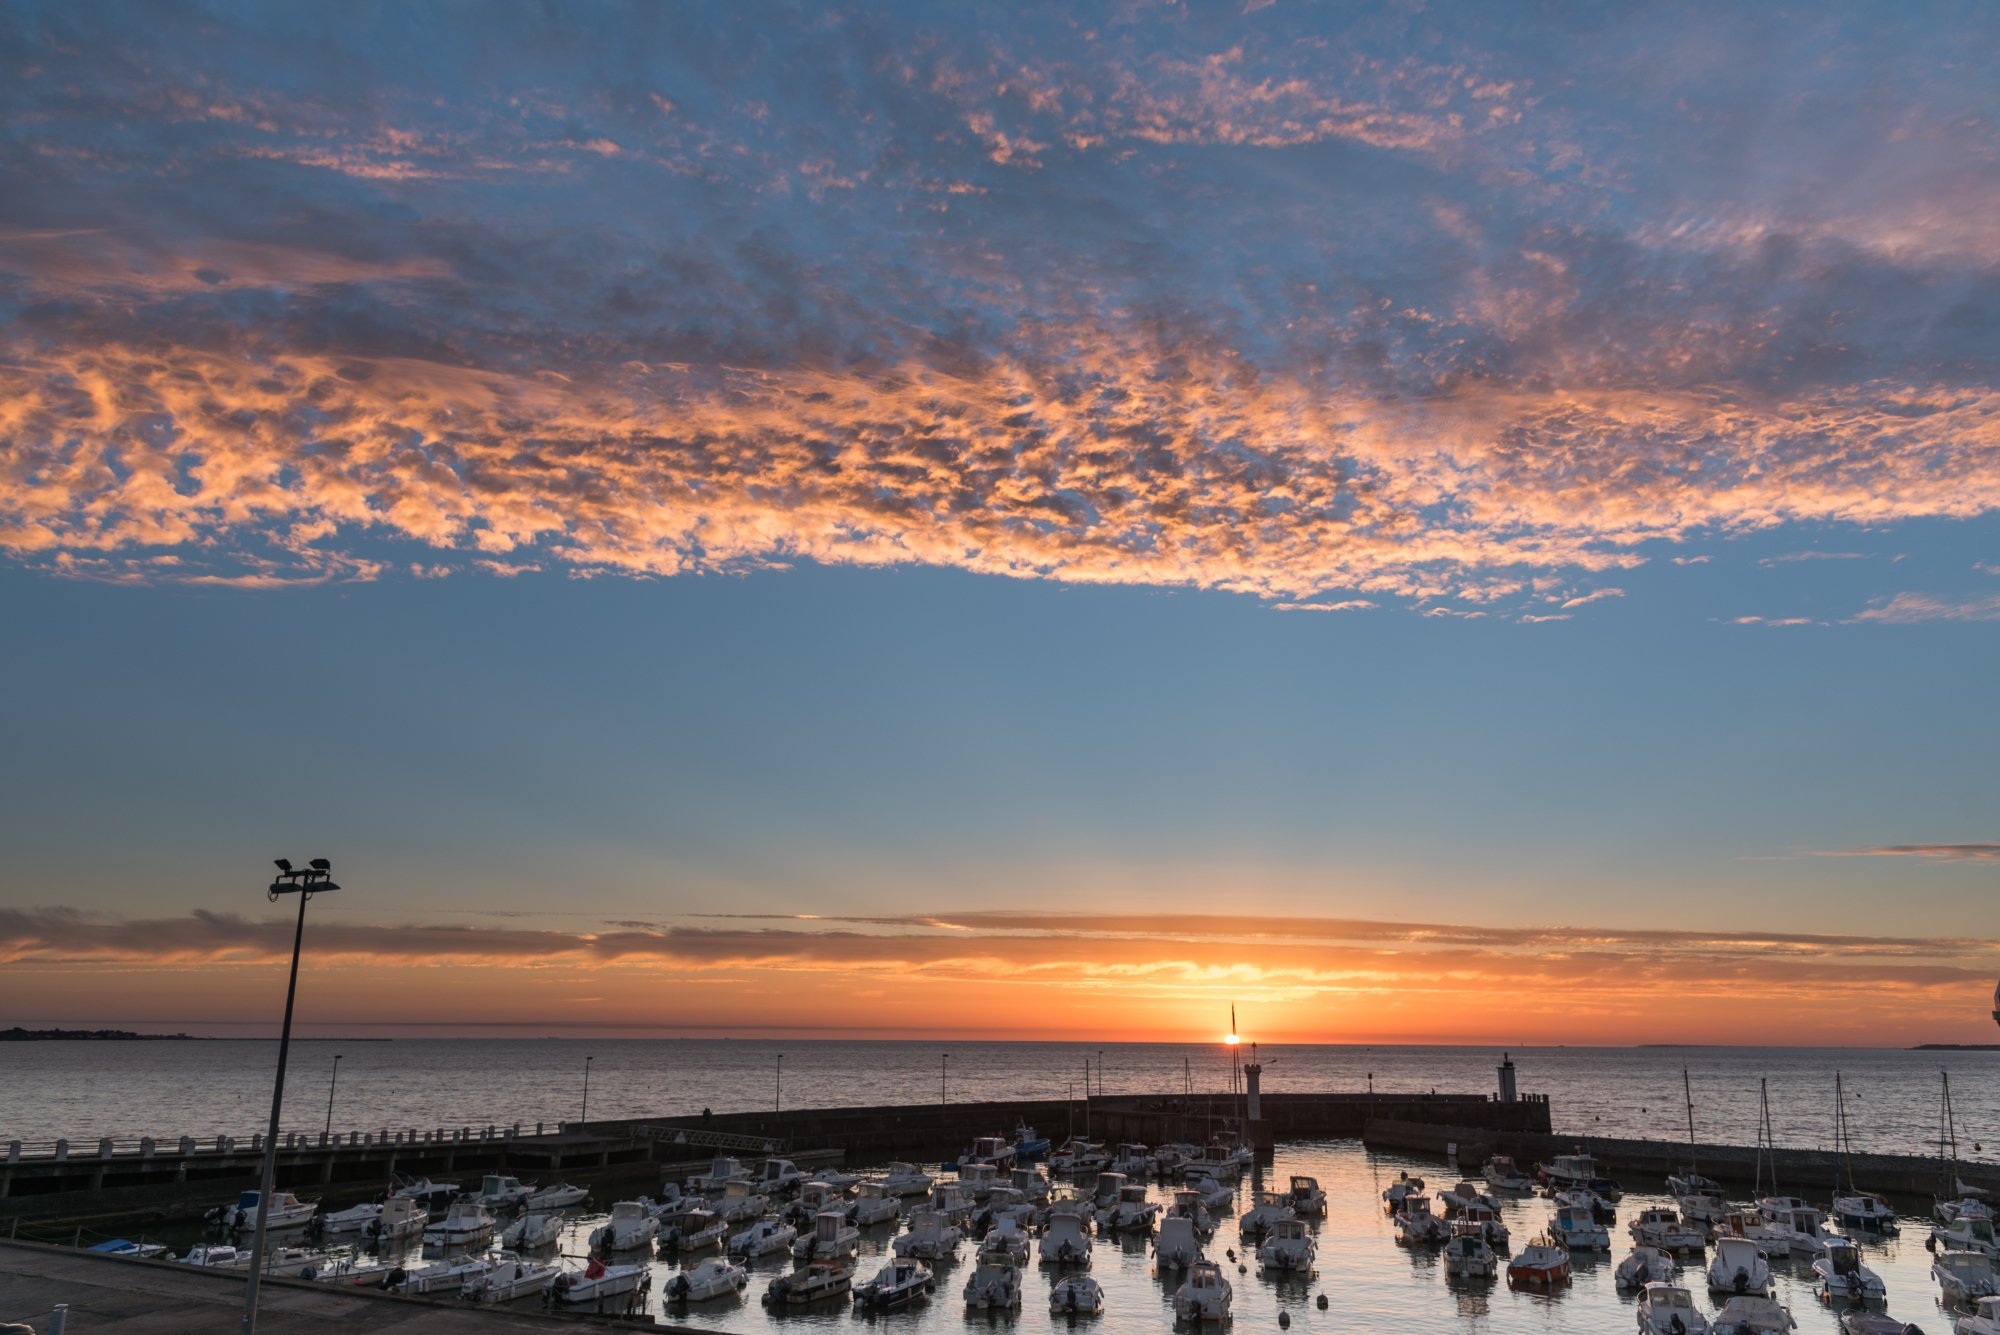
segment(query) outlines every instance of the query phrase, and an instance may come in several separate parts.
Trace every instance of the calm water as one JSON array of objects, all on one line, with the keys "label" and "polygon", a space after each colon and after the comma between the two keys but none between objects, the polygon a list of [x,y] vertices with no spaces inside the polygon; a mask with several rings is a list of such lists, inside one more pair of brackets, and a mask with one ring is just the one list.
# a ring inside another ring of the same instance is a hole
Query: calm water
[{"label": "calm water", "polygon": [[[458,1040],[294,1041],[287,1099],[286,1129],[317,1132],[324,1126],[334,1054],[342,1054],[333,1115],[336,1131],[575,1120],[581,1110],[585,1057],[591,1057],[589,1108],[592,1118],[734,1110],[763,1106],[830,1106],[937,1100],[941,1057],[947,1050],[945,1093],[953,1101],[1068,1097],[1101,1059],[1106,1093],[1179,1092],[1185,1062],[1199,1091],[1226,1091],[1230,1060],[1223,1046],[706,1040]],[[1833,1072],[1844,1076],[1856,1148],[1926,1153],[1936,1140],[1939,1069],[1950,1069],[1965,1157],[2000,1140],[2000,1053],[1803,1049],[1560,1049],[1515,1049],[1521,1089],[1551,1095],[1557,1129],[1674,1139],[1685,1134],[1680,1085],[1683,1064],[1693,1073],[1698,1133],[1707,1141],[1753,1142],[1759,1078],[1768,1078],[1778,1143],[1808,1148],[1830,1142]],[[0,1043],[0,1140],[234,1134],[260,1131],[267,1118],[276,1043],[245,1041]],[[1364,1090],[1372,1073],[1377,1090],[1492,1091],[1499,1051],[1484,1048],[1264,1046],[1265,1089]]]},{"label": "calm water", "polygon": [[[1227,1247],[1250,1261],[1248,1274],[1232,1273],[1235,1329],[1275,1332],[1278,1312],[1290,1312],[1295,1334],[1361,1330],[1417,1332],[1603,1332],[1633,1329],[1633,1300],[1616,1292],[1611,1271],[1628,1248],[1624,1225],[1646,1206],[1672,1202],[1628,1186],[1613,1232],[1614,1251],[1593,1261],[1578,1252],[1575,1283],[1554,1297],[1511,1291],[1504,1281],[1449,1281],[1436,1251],[1399,1247],[1379,1197],[1402,1167],[1426,1175],[1434,1189],[1454,1181],[1435,1163],[1367,1152],[1351,1142],[1283,1144],[1263,1181],[1279,1186],[1292,1171],[1315,1174],[1329,1194],[1329,1215],[1318,1227],[1318,1275],[1311,1283],[1265,1279],[1241,1244],[1237,1218],[1223,1217],[1207,1254],[1220,1261]],[[966,1243],[958,1263],[937,1267],[938,1289],[927,1305],[880,1317],[862,1317],[846,1302],[768,1317],[758,1300],[773,1277],[793,1266],[789,1256],[758,1261],[747,1294],[663,1309],[661,1294],[679,1262],[656,1259],[647,1309],[664,1321],[720,1332],[782,1327],[846,1330],[861,1320],[912,1335],[961,1335],[975,1323],[1034,1332],[1062,1330],[1071,1323],[1046,1311],[1052,1272],[1030,1264],[1023,1310],[1014,1317],[967,1316],[959,1293],[971,1269],[972,1244]],[[1154,1276],[1148,1240],[1097,1237],[1091,1273],[1106,1290],[1106,1314],[1075,1323],[1101,1335],[1161,1335],[1172,1330],[1171,1285]],[[1887,1311],[1934,1331],[1951,1328],[1939,1312],[1922,1229],[1913,1220],[1906,1235],[1865,1246],[1865,1260],[1888,1284]],[[1807,1260],[1773,1261],[1779,1298],[1792,1309],[1803,1335],[1839,1335],[1838,1313],[1816,1298]],[[1516,1250],[1546,1226],[1552,1206],[1539,1198],[1512,1198],[1502,1209]],[[865,1280],[888,1260],[895,1225],[864,1230],[857,1277]],[[564,1252],[581,1256],[589,1233],[605,1216],[584,1216],[561,1245]],[[1705,1311],[1714,1312],[1697,1264],[1682,1276]],[[1238,1213],[1250,1203],[1255,1184],[1248,1178],[1238,1187]],[[1320,1292],[1330,1299],[1327,1313],[1314,1306]],[[715,1252],[690,1257],[689,1268]],[[165,1239],[184,1246],[193,1237]]]}]

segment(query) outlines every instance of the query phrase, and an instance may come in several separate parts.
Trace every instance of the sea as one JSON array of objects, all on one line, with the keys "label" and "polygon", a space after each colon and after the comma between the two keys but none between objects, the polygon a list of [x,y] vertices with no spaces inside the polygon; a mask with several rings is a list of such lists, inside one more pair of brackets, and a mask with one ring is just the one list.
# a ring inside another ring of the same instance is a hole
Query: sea
[{"label": "sea", "polygon": [[[1232,1079],[1232,1051],[1219,1042],[1179,1044],[702,1039],[323,1039],[292,1043],[282,1126],[303,1133],[455,1128],[751,1109],[1045,1099],[1151,1094],[1227,1095]],[[1706,1143],[1754,1144],[1761,1086],[1767,1087],[1776,1144],[1819,1149],[1833,1143],[1835,1073],[1847,1094],[1849,1132],[1856,1151],[1936,1153],[1942,1072],[1949,1072],[1962,1158],[1987,1158],[2000,1135],[2000,1051],[1726,1047],[1509,1049],[1521,1091],[1548,1095],[1557,1131],[1674,1140],[1688,1135],[1682,1072],[1692,1088],[1696,1134]],[[0,1044],[0,1142],[246,1136],[266,1127],[276,1061],[275,1040],[10,1041]],[[1501,1048],[1261,1044],[1256,1053],[1265,1090],[1484,1093],[1496,1090]]]}]

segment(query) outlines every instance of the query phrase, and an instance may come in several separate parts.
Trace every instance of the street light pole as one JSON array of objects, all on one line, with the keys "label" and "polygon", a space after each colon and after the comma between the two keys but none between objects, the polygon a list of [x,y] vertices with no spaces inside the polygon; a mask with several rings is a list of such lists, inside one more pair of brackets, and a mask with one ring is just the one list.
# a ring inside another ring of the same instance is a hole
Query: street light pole
[{"label": "street light pole", "polygon": [[330,1136],[331,1123],[334,1105],[334,1095],[337,1084],[338,1066],[343,1054],[336,1054],[330,1080],[326,1124],[323,1134],[323,1140]]},{"label": "street light pole", "polygon": [[947,1105],[946,1093],[946,1070],[949,1058],[949,1053],[943,1053],[941,1057],[940,1082],[940,1098],[941,1112]]},{"label": "street light pole", "polygon": [[587,1123],[588,1092],[591,1064],[594,1060],[594,1055],[588,1055],[586,1061],[582,1094],[582,1103],[579,1120],[580,1129]]},{"label": "street light pole", "polygon": [[254,1335],[261,1277],[264,1266],[269,1207],[274,1190],[276,1148],[279,1131],[306,903],[313,894],[341,889],[330,879],[330,862],[324,858],[314,858],[306,869],[295,870],[287,859],[274,860],[281,874],[268,886],[267,897],[275,903],[282,894],[297,894],[299,906],[270,1118],[265,1142],[250,1265],[241,1330],[244,1335]]}]

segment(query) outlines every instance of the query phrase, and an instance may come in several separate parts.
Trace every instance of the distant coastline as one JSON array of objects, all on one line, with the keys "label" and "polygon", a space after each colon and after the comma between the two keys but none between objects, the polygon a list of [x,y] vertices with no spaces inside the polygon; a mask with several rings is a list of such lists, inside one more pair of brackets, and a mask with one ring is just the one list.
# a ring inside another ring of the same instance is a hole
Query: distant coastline
[{"label": "distant coastline", "polygon": [[2000,1051],[2000,1044],[1992,1044],[1927,1043],[1916,1045],[1909,1050],[1915,1051]]},{"label": "distant coastline", "polygon": [[184,1033],[162,1034],[149,1034],[113,1029],[76,1030],[66,1029],[31,1029],[13,1027],[0,1031],[0,1041],[81,1040],[170,1040],[201,1041],[197,1036]]}]

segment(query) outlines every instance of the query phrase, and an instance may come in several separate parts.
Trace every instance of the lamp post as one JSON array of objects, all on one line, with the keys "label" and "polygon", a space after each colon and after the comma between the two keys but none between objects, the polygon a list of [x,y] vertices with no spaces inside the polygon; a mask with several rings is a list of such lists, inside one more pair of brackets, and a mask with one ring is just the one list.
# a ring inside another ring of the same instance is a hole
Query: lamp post
[{"label": "lamp post", "polygon": [[334,1096],[337,1085],[338,1066],[344,1054],[335,1054],[332,1073],[330,1080],[326,1123],[323,1135],[323,1141],[330,1136],[330,1131],[334,1105]]},{"label": "lamp post", "polygon": [[582,1105],[579,1120],[579,1127],[583,1128],[587,1122],[588,1093],[591,1065],[594,1060],[594,1055],[588,1055],[586,1059],[582,1095]]},{"label": "lamp post", "polygon": [[1097,1077],[1098,1085],[1097,1091],[1100,1096],[1104,1094],[1103,1077],[1104,1071],[1103,1050],[1098,1050],[1097,1054],[1098,1062],[1098,1073]]},{"label": "lamp post", "polygon": [[941,1113],[946,1105],[946,1071],[949,1059],[949,1053],[943,1053],[941,1057],[940,1082],[940,1097]]},{"label": "lamp post", "polygon": [[774,1113],[781,1110],[782,1070],[783,1053],[778,1053],[776,1057],[774,1092]]},{"label": "lamp post", "polygon": [[313,858],[306,869],[295,870],[288,859],[275,859],[279,874],[268,887],[267,898],[274,903],[284,894],[297,894],[299,907],[270,1118],[265,1143],[249,1274],[241,1330],[247,1335],[255,1331],[261,1274],[264,1268],[268,1213],[274,1189],[275,1161],[305,913],[305,904],[314,894],[341,889],[331,881],[329,859]]}]

